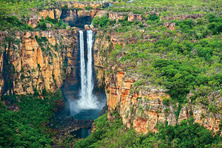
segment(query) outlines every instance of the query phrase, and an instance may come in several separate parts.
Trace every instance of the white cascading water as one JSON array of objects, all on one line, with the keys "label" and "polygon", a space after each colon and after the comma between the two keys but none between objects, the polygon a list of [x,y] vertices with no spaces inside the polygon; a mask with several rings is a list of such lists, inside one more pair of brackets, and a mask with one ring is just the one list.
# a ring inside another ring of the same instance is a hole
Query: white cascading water
[{"label": "white cascading water", "polygon": [[87,83],[86,74],[85,65],[84,50],[84,42],[83,31],[81,30],[79,31],[80,39],[80,66],[81,82],[80,97],[80,98],[84,98],[83,101],[86,97],[87,99],[87,92],[86,94],[87,90],[87,88],[86,81]]},{"label": "white cascading water", "polygon": [[88,54],[87,58],[88,56],[87,60],[88,58],[87,67],[87,90],[88,88],[87,93],[87,95],[88,99],[86,99],[90,102],[94,102],[98,100],[93,100],[96,98],[94,97],[92,91],[93,93],[94,84],[92,74],[93,69],[92,68],[92,52],[93,38],[93,34],[92,30],[88,30],[87,33],[87,53],[88,51],[87,55]]},{"label": "white cascading water", "polygon": [[93,31],[89,30],[87,32],[87,74],[86,71],[85,61],[84,54],[84,42],[83,31],[79,31],[80,35],[80,67],[81,83],[80,98],[77,103],[77,106],[75,106],[75,112],[77,112],[82,109],[95,109],[99,108],[97,97],[93,95],[93,90],[94,86],[93,77],[92,56],[93,37]]}]

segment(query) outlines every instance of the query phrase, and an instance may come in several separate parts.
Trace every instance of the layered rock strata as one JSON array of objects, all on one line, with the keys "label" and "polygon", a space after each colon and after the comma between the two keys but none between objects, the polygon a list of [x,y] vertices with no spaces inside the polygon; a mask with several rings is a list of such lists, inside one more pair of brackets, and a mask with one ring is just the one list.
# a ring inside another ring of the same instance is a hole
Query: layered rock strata
[{"label": "layered rock strata", "polygon": [[[118,111],[123,120],[123,124],[129,128],[134,128],[138,133],[157,132],[158,130],[157,125],[161,123],[170,125],[174,125],[179,124],[183,119],[190,120],[192,117],[194,122],[198,123],[208,129],[214,131],[214,133],[219,132],[219,126],[222,116],[221,112],[215,112],[209,109],[209,107],[201,103],[202,102],[197,100],[195,103],[191,103],[190,97],[195,95],[193,93],[189,93],[187,96],[188,103],[182,105],[169,103],[170,104],[164,104],[164,99],[170,98],[166,91],[160,87],[154,86],[150,84],[147,84],[142,87],[137,87],[134,85],[139,79],[138,75],[129,74],[123,69],[124,65],[118,65],[111,63],[105,58],[109,56],[109,52],[113,49],[115,45],[120,44],[124,46],[126,45],[125,41],[121,37],[121,36],[115,33],[111,33],[108,37],[103,35],[102,31],[97,33],[97,37],[95,41],[94,53],[95,67],[101,71],[113,71],[108,73],[103,72],[103,74],[97,75],[97,79],[105,81],[99,83],[104,83],[106,84],[105,88],[106,90],[108,110],[108,116],[109,120],[113,120],[112,112]],[[203,96],[208,102],[216,108],[221,109],[222,99],[220,91],[212,93],[207,96]]]},{"label": "layered rock strata", "polygon": [[[77,64],[78,46],[78,34],[77,30],[70,30],[60,29],[62,30],[50,31],[22,32],[16,32],[14,36],[11,41],[7,41],[7,31],[1,38],[2,42],[6,46],[1,46],[0,63],[0,69],[1,73],[0,78],[1,85],[0,86],[1,93],[6,93],[6,91],[10,89],[16,94],[33,94],[37,90],[41,92],[44,88],[45,89],[50,92],[54,92],[58,90],[63,84],[63,80],[67,79],[72,76],[74,79],[76,76],[75,69]],[[8,65],[10,65],[9,71],[4,71]],[[6,87],[7,82],[5,81],[9,81],[10,85]],[[11,77],[7,77],[8,74]],[[75,82],[75,78],[73,82]]]}]

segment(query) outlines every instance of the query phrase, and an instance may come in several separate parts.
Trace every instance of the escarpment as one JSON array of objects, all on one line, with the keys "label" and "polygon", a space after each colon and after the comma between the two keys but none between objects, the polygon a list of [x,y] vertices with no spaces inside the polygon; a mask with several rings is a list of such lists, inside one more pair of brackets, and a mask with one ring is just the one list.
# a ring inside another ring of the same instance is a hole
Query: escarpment
[{"label": "escarpment", "polygon": [[[54,92],[62,87],[64,79],[69,84],[73,84],[78,83],[78,77],[76,72],[78,69],[78,33],[79,29],[77,27],[87,30],[93,30],[97,31],[94,45],[94,63],[96,76],[97,80],[96,85],[100,88],[105,88],[107,98],[108,112],[108,119],[113,121],[112,112],[117,111],[122,118],[123,124],[129,128],[134,128],[138,133],[158,132],[158,124],[178,125],[183,120],[191,120],[216,133],[220,130],[220,123],[222,116],[220,112],[221,108],[222,99],[220,90],[201,96],[196,96],[195,92],[190,91],[186,96],[187,102],[182,104],[169,102],[171,96],[167,93],[167,89],[146,81],[144,85],[137,85],[143,77],[130,71],[130,68],[135,68],[138,63],[141,64],[142,60],[140,59],[132,64],[132,67],[126,66],[128,64],[121,61],[115,63],[115,60],[121,58],[121,56],[129,54],[128,51],[124,51],[119,55],[113,52],[113,49],[119,45],[124,46],[141,42],[155,43],[159,40],[162,33],[155,30],[145,32],[145,28],[149,28],[152,24],[146,23],[148,15],[153,15],[154,13],[138,14],[123,12],[117,12],[101,9],[107,6],[107,3],[86,3],[62,2],[48,9],[38,10],[30,18],[26,20],[27,24],[32,26],[32,28],[36,28],[40,19],[50,17],[51,19],[62,20],[70,25],[58,30],[50,30],[50,24],[46,23],[48,31],[16,32],[10,37],[7,31],[1,32],[0,37],[1,46],[0,59],[0,94],[12,93],[17,94],[33,94],[45,91]],[[164,35],[162,39],[172,35],[172,40],[183,35],[179,32],[176,32],[176,23],[170,20],[178,20],[197,19],[203,17],[203,14],[194,14],[170,16],[161,16],[159,20],[160,13],[155,13],[155,22],[166,20],[170,22],[160,22],[156,27],[162,26],[163,33]],[[109,28],[98,30],[90,25],[93,18],[97,17],[101,18],[102,16],[106,16],[108,20],[116,22]],[[134,22],[137,30],[133,32],[132,29],[124,30],[129,24]],[[178,51],[182,54],[190,52],[182,47]],[[157,50],[164,53],[168,50],[160,46]],[[114,60],[109,60],[111,54],[116,55]],[[163,60],[167,56],[173,56],[173,54],[160,56]],[[195,102],[191,101],[193,97],[197,98]],[[112,26],[116,31],[111,32]],[[149,44],[153,50],[154,45]],[[144,56],[137,54],[132,56]],[[123,21],[122,24],[115,23]],[[191,42],[198,42],[196,39]],[[194,24],[195,20],[189,24]],[[168,32],[164,32],[166,27]],[[206,32],[202,34],[198,34],[203,36]],[[122,30],[118,30],[121,26]],[[170,38],[167,42],[171,42]],[[147,52],[145,56],[149,56]]]},{"label": "escarpment", "polygon": [[[103,16],[107,16],[110,20],[114,20],[117,22],[120,20],[124,20],[128,15],[128,21],[131,22],[137,21],[141,21],[143,18],[141,14],[137,14],[122,12],[117,12],[106,10],[102,10],[102,8],[108,7],[110,3],[91,3],[63,2],[59,2],[54,6],[49,7],[51,8],[45,9],[34,9],[34,11],[26,21],[27,24],[32,26],[32,28],[33,28],[37,27],[39,20],[43,18],[44,20],[47,16],[51,18],[59,20],[59,19],[63,20],[63,22],[67,23],[71,26],[75,26],[77,27],[84,28],[84,25],[90,25],[94,17],[98,17],[100,18]],[[147,15],[149,14],[148,12]]]},{"label": "escarpment", "polygon": [[[198,123],[206,128],[215,132],[215,133],[219,131],[219,125],[222,115],[211,111],[204,105],[200,103],[191,104],[191,100],[180,108],[179,109],[179,104],[164,104],[164,99],[171,97],[165,93],[167,91],[162,89],[148,84],[144,87],[140,87],[136,89],[134,85],[138,79],[132,76],[133,75],[127,76],[123,71],[119,71],[113,75],[106,75],[106,84],[107,104],[109,107],[108,112],[109,112],[108,116],[111,121],[112,119],[111,113],[115,110],[119,112],[124,124],[129,128],[133,127],[137,132],[143,133],[147,133],[148,131],[157,132],[157,124],[161,123],[171,125],[173,126],[180,123],[184,119],[188,120],[192,116],[194,122]],[[219,108],[222,100],[219,90],[218,92],[213,93],[206,97],[210,104],[212,103]],[[187,97],[191,97],[195,94],[190,93]],[[175,113],[178,112],[178,114]]]},{"label": "escarpment", "polygon": [[[68,79],[71,77],[76,78],[75,68],[77,67],[78,43],[78,39],[77,30],[71,30],[61,29],[59,30],[44,31],[26,32],[15,32],[15,35],[9,39],[7,39],[9,35],[7,32],[3,32],[1,36],[1,40],[4,46],[1,46],[1,54],[0,58],[1,68],[1,74],[0,78],[1,84],[1,93],[3,94],[10,90],[11,91],[16,94],[33,94],[37,91],[41,91],[45,89],[50,92],[54,92],[58,90],[63,84],[63,80]],[[76,83],[74,81],[70,83]]]},{"label": "escarpment", "polygon": [[[78,31],[91,24],[92,19],[96,16],[100,17],[107,15],[107,11],[101,10],[102,8],[107,7],[109,3],[62,2],[51,5],[48,9],[32,9],[29,17],[25,19],[19,18],[21,22],[31,26],[31,31],[12,31],[8,30],[0,32],[0,40],[1,44],[0,51],[0,94],[2,95],[7,93],[20,94],[32,94],[40,92],[40,93],[44,90],[51,92],[54,92],[61,88],[65,79],[66,81],[66,85],[78,84],[79,78],[78,74],[79,69],[78,58],[79,58],[78,43]],[[46,18],[56,21],[57,24],[51,22],[43,23],[43,26],[40,26],[41,19],[45,20]],[[70,25],[61,25],[60,19],[63,23],[67,23]],[[94,29],[92,25],[87,29]],[[103,85],[99,83],[99,87],[102,87]],[[100,75],[104,72],[99,71]]]},{"label": "escarpment", "polygon": [[[51,19],[62,20],[70,25],[63,29],[58,29],[55,24],[46,23],[45,31],[17,31],[13,34],[9,31],[1,32],[0,38],[1,44],[0,63],[1,67],[0,84],[0,91],[2,95],[10,91],[15,94],[33,94],[37,91],[41,91],[44,89],[53,93],[63,85],[63,80],[70,80],[70,76],[74,78],[74,81],[67,81],[67,83],[77,83],[76,69],[78,60],[77,61],[78,51],[78,28],[96,30],[93,26],[89,25],[94,17],[108,16],[110,20],[115,20],[117,21],[123,19],[126,13],[121,13],[104,10],[100,10],[110,4],[108,3],[86,3],[64,2],[60,2],[48,9],[32,9],[35,11],[25,20],[23,20],[35,30],[42,30],[37,28],[41,19],[45,19],[48,17]],[[102,65],[95,64],[98,77],[97,81],[100,88],[104,86],[104,72],[102,69]],[[130,21],[141,19],[141,15],[130,14]]]},{"label": "escarpment", "polygon": [[[95,41],[94,52],[94,57],[96,69],[103,74],[97,75],[97,79],[102,81],[99,83],[105,83],[105,89],[107,97],[108,113],[108,118],[112,121],[116,117],[112,117],[112,112],[117,111],[122,118],[124,125],[129,128],[134,128],[137,132],[147,134],[149,131],[154,132],[158,132],[158,124],[165,124],[174,126],[178,124],[183,120],[191,120],[203,126],[207,129],[212,130],[215,134],[220,130],[220,123],[222,116],[220,112],[222,100],[221,94],[219,90],[198,98],[195,93],[195,91],[191,92],[186,95],[187,103],[181,105],[178,103],[173,103],[169,102],[170,96],[167,92],[167,90],[148,82],[141,86],[137,84],[142,79],[140,75],[131,73],[129,70],[127,71],[126,65],[117,62],[115,63],[111,62],[115,60],[108,60],[110,53],[114,50],[115,46],[120,45],[124,47],[127,44],[139,42],[135,38],[130,40],[124,39],[121,35],[121,33],[115,33],[113,32],[108,35],[104,35],[104,31],[98,31],[97,36]],[[206,100],[207,104],[211,104],[215,108],[217,108],[217,112],[215,109],[214,111],[205,104],[200,100]],[[193,104],[192,98],[194,98],[197,97],[197,101]],[[116,60],[120,60],[120,56],[116,56],[115,59]]]}]

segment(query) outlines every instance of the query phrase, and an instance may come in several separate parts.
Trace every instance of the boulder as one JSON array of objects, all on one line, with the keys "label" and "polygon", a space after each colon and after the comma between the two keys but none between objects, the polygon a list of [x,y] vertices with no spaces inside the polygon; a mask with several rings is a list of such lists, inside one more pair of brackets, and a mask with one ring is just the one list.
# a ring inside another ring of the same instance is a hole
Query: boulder
[{"label": "boulder", "polygon": [[86,30],[90,30],[90,29],[89,25],[84,25],[84,29]]}]

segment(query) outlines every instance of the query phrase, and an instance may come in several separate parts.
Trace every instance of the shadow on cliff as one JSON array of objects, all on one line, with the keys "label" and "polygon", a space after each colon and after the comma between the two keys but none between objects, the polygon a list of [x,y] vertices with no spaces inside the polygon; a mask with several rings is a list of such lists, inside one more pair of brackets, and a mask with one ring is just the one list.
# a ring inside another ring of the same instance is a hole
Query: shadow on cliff
[{"label": "shadow on cliff", "polygon": [[92,17],[90,16],[84,15],[86,16],[82,15],[84,16],[78,16],[78,11],[76,10],[62,9],[62,13],[60,19],[61,19],[65,22],[69,24],[72,27],[77,27],[83,29],[84,29],[84,25],[90,25],[92,21]]},{"label": "shadow on cliff", "polygon": [[11,42],[14,40],[10,37],[6,37],[6,39],[5,39],[8,43],[8,50],[6,45],[5,48],[3,55],[3,69],[2,76],[4,81],[4,85],[3,85],[1,93],[3,94],[1,95],[3,95],[8,92],[10,94],[14,93],[10,90],[13,90],[13,81],[12,81],[14,72],[14,70],[15,72],[14,67],[10,60],[10,54]]}]

